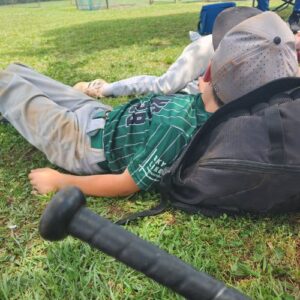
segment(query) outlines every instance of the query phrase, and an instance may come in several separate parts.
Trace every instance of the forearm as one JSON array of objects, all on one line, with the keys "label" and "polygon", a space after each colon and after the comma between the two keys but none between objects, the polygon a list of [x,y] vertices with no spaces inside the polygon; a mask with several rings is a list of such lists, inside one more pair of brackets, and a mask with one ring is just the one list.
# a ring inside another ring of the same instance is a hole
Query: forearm
[{"label": "forearm", "polygon": [[32,170],[31,171],[28,176],[31,184],[35,191],[41,194],[45,194],[56,191],[67,186],[75,186],[82,190],[86,195],[97,196],[105,196],[110,197],[121,196],[125,196],[139,191],[139,187],[135,183],[127,169],[121,174],[116,174],[112,175],[110,174],[100,175],[80,176],[64,174],[50,168],[41,168]]},{"label": "forearm", "polygon": [[124,174],[112,174],[98,175],[82,176],[78,176],[66,174],[62,174],[58,184],[58,189],[62,188],[66,186],[75,186],[79,188],[84,194],[92,196],[107,197],[126,196],[138,191],[139,189],[135,184],[133,180],[128,184],[128,178],[121,176]]}]

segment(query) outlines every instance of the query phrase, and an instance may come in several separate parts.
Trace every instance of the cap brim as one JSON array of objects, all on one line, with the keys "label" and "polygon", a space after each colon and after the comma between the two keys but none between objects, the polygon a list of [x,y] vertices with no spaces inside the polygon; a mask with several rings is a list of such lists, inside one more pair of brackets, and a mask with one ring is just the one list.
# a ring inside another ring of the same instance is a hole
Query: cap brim
[{"label": "cap brim", "polygon": [[217,17],[214,24],[212,34],[212,40],[214,49],[216,50],[220,42],[226,33],[234,27],[245,20],[249,18],[257,15],[261,13],[262,13],[262,11],[256,8],[252,7],[234,7],[223,10]]}]

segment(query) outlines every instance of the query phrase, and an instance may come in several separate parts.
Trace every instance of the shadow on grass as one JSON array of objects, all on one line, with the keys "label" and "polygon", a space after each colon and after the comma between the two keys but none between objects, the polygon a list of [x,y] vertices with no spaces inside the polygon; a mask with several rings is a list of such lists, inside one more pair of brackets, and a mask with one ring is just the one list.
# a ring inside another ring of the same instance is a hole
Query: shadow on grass
[{"label": "shadow on grass", "polygon": [[[162,16],[145,17],[126,19],[102,20],[62,27],[57,29],[44,32],[41,38],[42,42],[39,47],[30,46],[8,53],[12,57],[37,57],[41,60],[47,61],[48,69],[46,73],[58,79],[62,79],[59,73],[62,72],[65,78],[74,78],[77,69],[87,64],[90,60],[92,55],[101,55],[101,51],[108,50],[121,49],[135,45],[152,52],[160,50],[172,46],[186,46],[189,42],[187,34],[189,30],[196,28],[198,14],[190,13],[181,14]],[[66,69],[70,69],[70,73],[66,73]]]},{"label": "shadow on grass", "polygon": [[104,50],[130,46],[134,44],[139,45],[151,44],[150,41],[154,39],[163,40],[169,44],[174,44],[178,45],[182,44],[182,40],[187,37],[187,32],[192,29],[190,23],[195,16],[192,12],[187,14],[182,14],[154,17],[109,20],[92,22],[82,24],[49,31],[46,34],[48,41],[51,46],[52,50],[58,51],[62,54],[67,52],[68,55],[87,54]]}]

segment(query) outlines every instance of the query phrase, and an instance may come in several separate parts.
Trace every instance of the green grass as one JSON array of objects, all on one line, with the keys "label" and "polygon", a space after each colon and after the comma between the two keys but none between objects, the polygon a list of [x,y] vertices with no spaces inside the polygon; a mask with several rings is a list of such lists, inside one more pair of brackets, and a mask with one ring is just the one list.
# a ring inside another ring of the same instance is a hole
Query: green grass
[{"label": "green grass", "polygon": [[[4,68],[11,62],[18,61],[31,66],[43,73],[68,84],[101,77],[111,81],[142,73],[162,74],[188,43],[187,32],[196,28],[200,3],[178,4],[160,4],[142,7],[93,11],[78,11],[68,2],[42,3],[40,9],[21,6],[0,7],[0,68]],[[32,147],[9,126],[0,125],[0,299],[181,299],[177,295],[101,253],[91,249],[85,244],[70,238],[58,243],[49,243],[42,240],[37,230],[40,217],[51,196],[37,196],[32,194],[27,175],[31,168],[50,166],[42,154]],[[254,299],[300,299],[300,216],[296,214],[278,217],[253,219],[249,217],[234,219],[224,216],[218,219],[211,219],[200,216],[192,216],[176,211],[170,211],[158,216],[141,220],[128,226],[127,229],[148,240],[196,267],[242,291]],[[127,212],[140,211],[158,202],[159,196],[152,193],[140,193],[132,198],[120,199],[88,198],[89,208],[113,220],[119,219]],[[106,100],[114,105],[126,101],[126,97]],[[16,225],[16,229],[11,229],[10,225]],[[289,15],[288,9],[283,15]]]}]

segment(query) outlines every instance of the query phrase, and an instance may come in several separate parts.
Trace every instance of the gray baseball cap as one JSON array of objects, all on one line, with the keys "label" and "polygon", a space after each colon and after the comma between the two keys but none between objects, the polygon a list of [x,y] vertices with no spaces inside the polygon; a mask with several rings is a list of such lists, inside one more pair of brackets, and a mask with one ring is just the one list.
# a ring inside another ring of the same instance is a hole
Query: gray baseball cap
[{"label": "gray baseball cap", "polygon": [[298,65],[295,46],[295,39],[293,34],[288,26],[279,16],[272,12],[264,12],[248,19],[240,23],[231,29],[222,39],[211,61],[211,77],[212,85],[218,97],[225,103],[232,101],[272,81],[277,79],[296,76],[298,71]]},{"label": "gray baseball cap", "polygon": [[217,48],[221,40],[228,31],[238,24],[247,19],[254,16],[259,14],[263,12],[262,11],[256,8],[252,7],[245,7],[239,6],[241,7],[236,7],[228,8],[222,11],[217,17],[214,23],[212,34],[212,40],[214,49],[218,49]]}]

